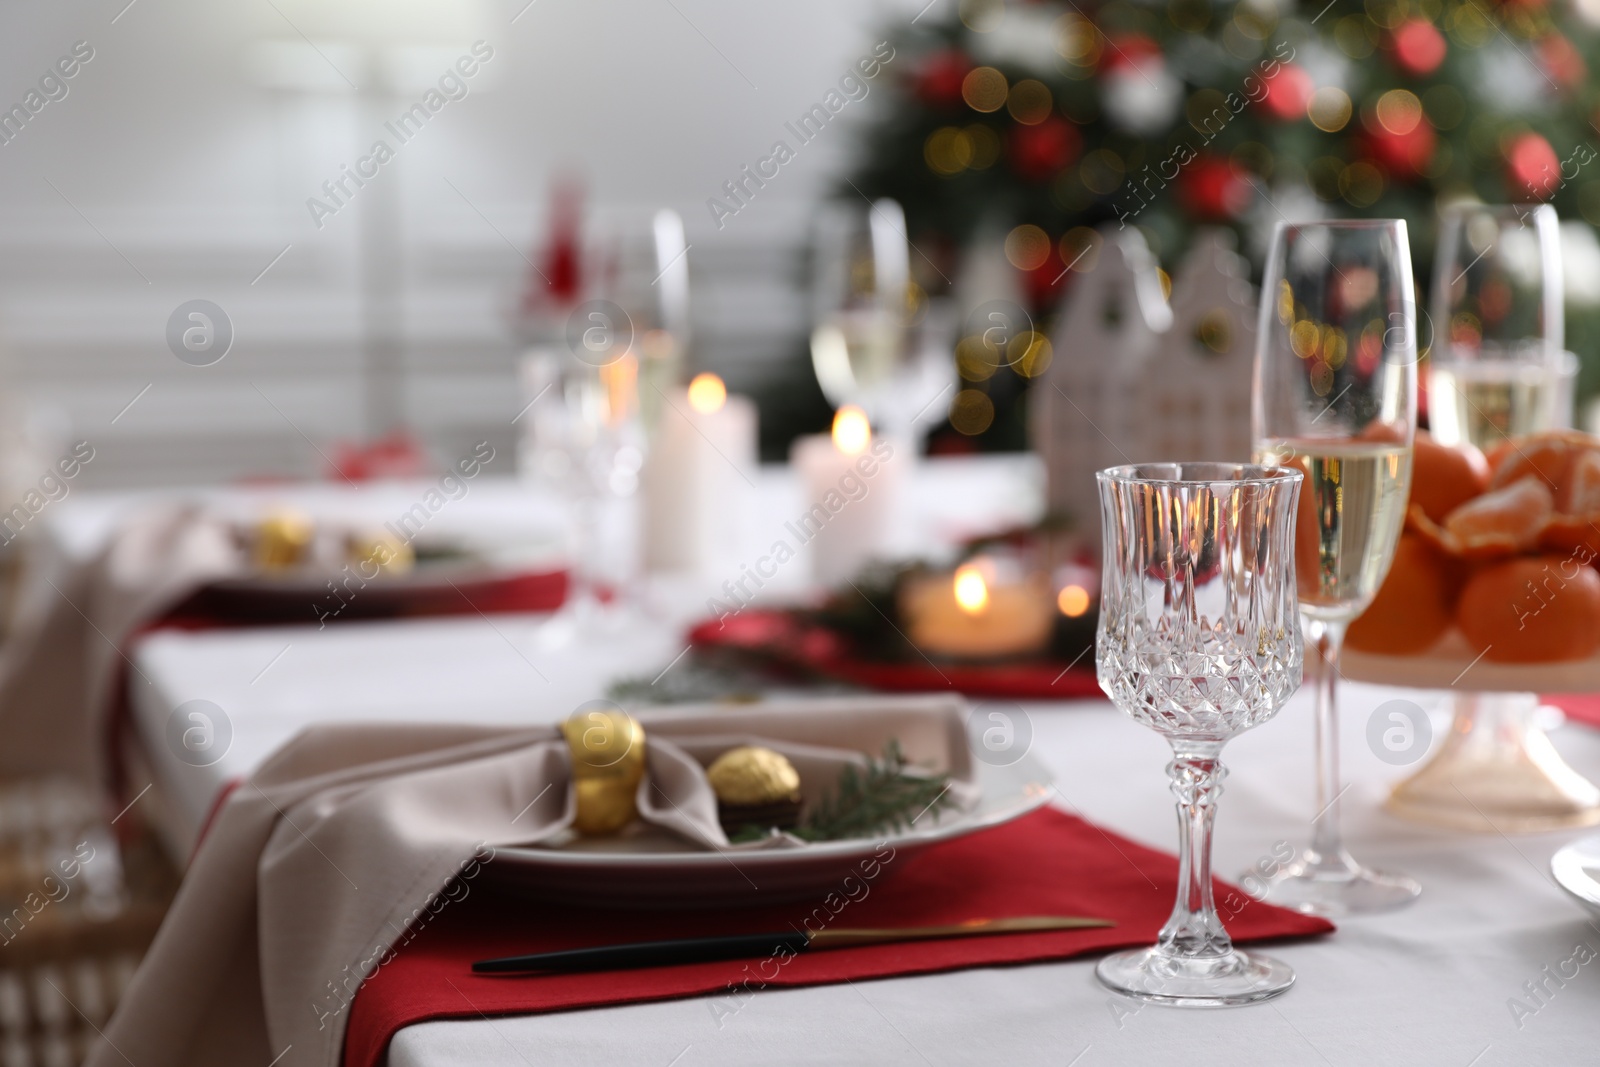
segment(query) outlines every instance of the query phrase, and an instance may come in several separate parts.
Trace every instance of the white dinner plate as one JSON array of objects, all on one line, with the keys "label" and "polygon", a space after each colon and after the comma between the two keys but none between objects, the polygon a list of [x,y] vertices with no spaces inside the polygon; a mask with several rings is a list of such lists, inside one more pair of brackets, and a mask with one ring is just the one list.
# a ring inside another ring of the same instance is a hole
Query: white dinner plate
[{"label": "white dinner plate", "polygon": [[1600,917],[1600,836],[1590,836],[1566,845],[1551,858],[1551,871],[1557,883],[1595,916]]},{"label": "white dinner plate", "polygon": [[1045,805],[1051,794],[1051,775],[1039,761],[1026,753],[1020,761],[1001,768],[977,762],[975,774],[981,798],[970,812],[944,811],[928,825],[884,837],[821,842],[798,848],[721,853],[699,849],[666,832],[645,828],[611,839],[575,839],[566,847],[498,848],[493,864],[497,882],[540,897],[582,904],[632,908],[751,907],[821,896],[840,889],[847,877],[871,872],[871,880],[891,877],[905,861],[931,845],[1006,823]]}]

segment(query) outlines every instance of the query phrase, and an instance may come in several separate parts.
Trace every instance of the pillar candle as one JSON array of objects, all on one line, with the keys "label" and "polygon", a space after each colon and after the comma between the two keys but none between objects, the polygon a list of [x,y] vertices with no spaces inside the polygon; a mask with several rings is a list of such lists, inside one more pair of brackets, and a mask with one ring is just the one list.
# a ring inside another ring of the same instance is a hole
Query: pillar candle
[{"label": "pillar candle", "polygon": [[791,462],[804,486],[806,511],[788,526],[789,531],[811,547],[813,579],[830,588],[855,579],[866,562],[887,555],[903,469],[910,463],[886,438],[873,435],[865,415],[858,407],[846,406],[836,414],[831,434],[799,437],[791,449]]},{"label": "pillar candle", "polygon": [[708,571],[727,564],[737,556],[741,538],[741,514],[757,469],[757,410],[749,398],[728,394],[720,377],[701,373],[684,389],[668,390],[643,475],[643,535],[646,565],[653,570]]}]

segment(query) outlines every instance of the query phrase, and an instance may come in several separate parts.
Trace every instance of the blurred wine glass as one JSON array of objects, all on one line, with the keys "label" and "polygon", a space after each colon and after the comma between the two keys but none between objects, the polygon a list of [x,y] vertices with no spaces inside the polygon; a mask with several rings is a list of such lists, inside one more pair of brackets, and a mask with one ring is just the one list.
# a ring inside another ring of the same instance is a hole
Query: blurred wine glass
[{"label": "blurred wine glass", "polygon": [[683,381],[691,344],[689,253],[682,216],[669,208],[656,211],[646,225],[632,225],[623,230],[607,268],[605,283],[610,297],[629,315],[634,335],[633,350],[637,358],[640,413],[647,434],[653,434],[667,390]]},{"label": "blurred wine glass", "polygon": [[910,249],[904,214],[897,201],[882,199],[869,203],[830,202],[819,209],[812,242],[813,331],[810,345],[814,372],[824,395],[835,408],[851,403],[864,409],[873,423],[889,436],[915,440],[927,426],[943,419],[948,406],[935,403],[954,378],[954,362],[938,324],[940,316],[928,316],[927,295],[911,278]]},{"label": "blurred wine glass", "polygon": [[1564,350],[1562,268],[1558,216],[1550,205],[1500,205],[1466,204],[1447,208],[1441,221],[1431,308],[1434,336],[1430,354],[1429,409],[1431,434],[1444,444],[1470,443],[1489,451],[1511,437],[1571,424],[1571,382],[1576,370],[1576,358]]},{"label": "blurred wine glass", "polygon": [[[1433,297],[1435,339],[1430,357],[1430,421],[1434,436],[1445,445],[1473,444],[1487,451],[1518,435],[1571,426],[1577,357],[1564,349],[1562,261],[1558,218],[1552,206],[1467,204],[1448,209],[1441,223]],[[1537,722],[1538,696],[1525,692],[1457,692],[1452,697],[1453,721],[1442,745],[1421,769],[1394,788],[1387,805],[1389,811],[1423,823],[1484,831],[1539,832],[1591,825],[1600,817],[1600,790],[1563,762]]]}]

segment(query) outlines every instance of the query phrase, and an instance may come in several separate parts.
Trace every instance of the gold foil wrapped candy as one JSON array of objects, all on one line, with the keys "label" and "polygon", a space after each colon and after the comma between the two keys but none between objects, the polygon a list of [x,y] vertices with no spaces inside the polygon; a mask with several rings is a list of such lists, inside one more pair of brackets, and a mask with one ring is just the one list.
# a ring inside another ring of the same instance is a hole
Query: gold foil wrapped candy
[{"label": "gold foil wrapped candy", "polygon": [[753,746],[743,746],[724,752],[707,769],[707,777],[717,798],[719,819],[725,831],[732,835],[749,826],[791,828],[798,822],[801,807],[800,776],[787,757],[770,749]]},{"label": "gold foil wrapped candy", "polygon": [[365,571],[370,569],[369,565],[375,565],[381,572],[389,574],[406,574],[414,567],[415,555],[411,545],[385,530],[381,529],[363,531],[350,535],[347,541],[347,549],[350,559]]},{"label": "gold foil wrapped candy", "polygon": [[570,749],[577,810],[573,828],[585,835],[607,835],[621,830],[637,817],[636,793],[646,767],[646,739],[640,723],[613,704],[581,708],[561,726]]},{"label": "gold foil wrapped candy", "polygon": [[284,509],[271,512],[257,524],[253,546],[255,563],[264,570],[279,570],[296,566],[306,560],[315,532],[314,523],[309,517],[298,511]]}]

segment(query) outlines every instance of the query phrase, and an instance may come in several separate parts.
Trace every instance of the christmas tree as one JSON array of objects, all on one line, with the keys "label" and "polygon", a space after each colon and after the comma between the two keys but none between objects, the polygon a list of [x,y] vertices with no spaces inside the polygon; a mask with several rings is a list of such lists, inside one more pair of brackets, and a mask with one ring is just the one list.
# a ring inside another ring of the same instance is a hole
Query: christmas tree
[{"label": "christmas tree", "polygon": [[[962,0],[955,14],[920,17],[894,40],[905,59],[897,101],[864,134],[862,159],[851,183],[867,196],[892,196],[904,206],[913,241],[930,260],[952,261],[976,233],[998,227],[1038,314],[1046,316],[1094,249],[1096,225],[1138,226],[1164,264],[1174,264],[1197,226],[1231,227],[1258,270],[1273,224],[1286,217],[1399,217],[1408,221],[1420,295],[1428,292],[1438,203],[1472,196],[1491,203],[1552,202],[1563,218],[1600,226],[1600,166],[1593,166],[1597,96],[1586,74],[1600,44],[1586,19],[1600,16],[1596,0],[1568,8],[1537,0],[1320,0],[1306,10],[1268,0],[1075,3]],[[1025,385],[1010,368],[968,385],[993,395],[996,419],[980,432],[995,445],[1016,446],[1023,440],[1017,396]],[[1600,313],[1569,302],[1567,342],[1585,361],[1580,397],[1600,389]]]}]

